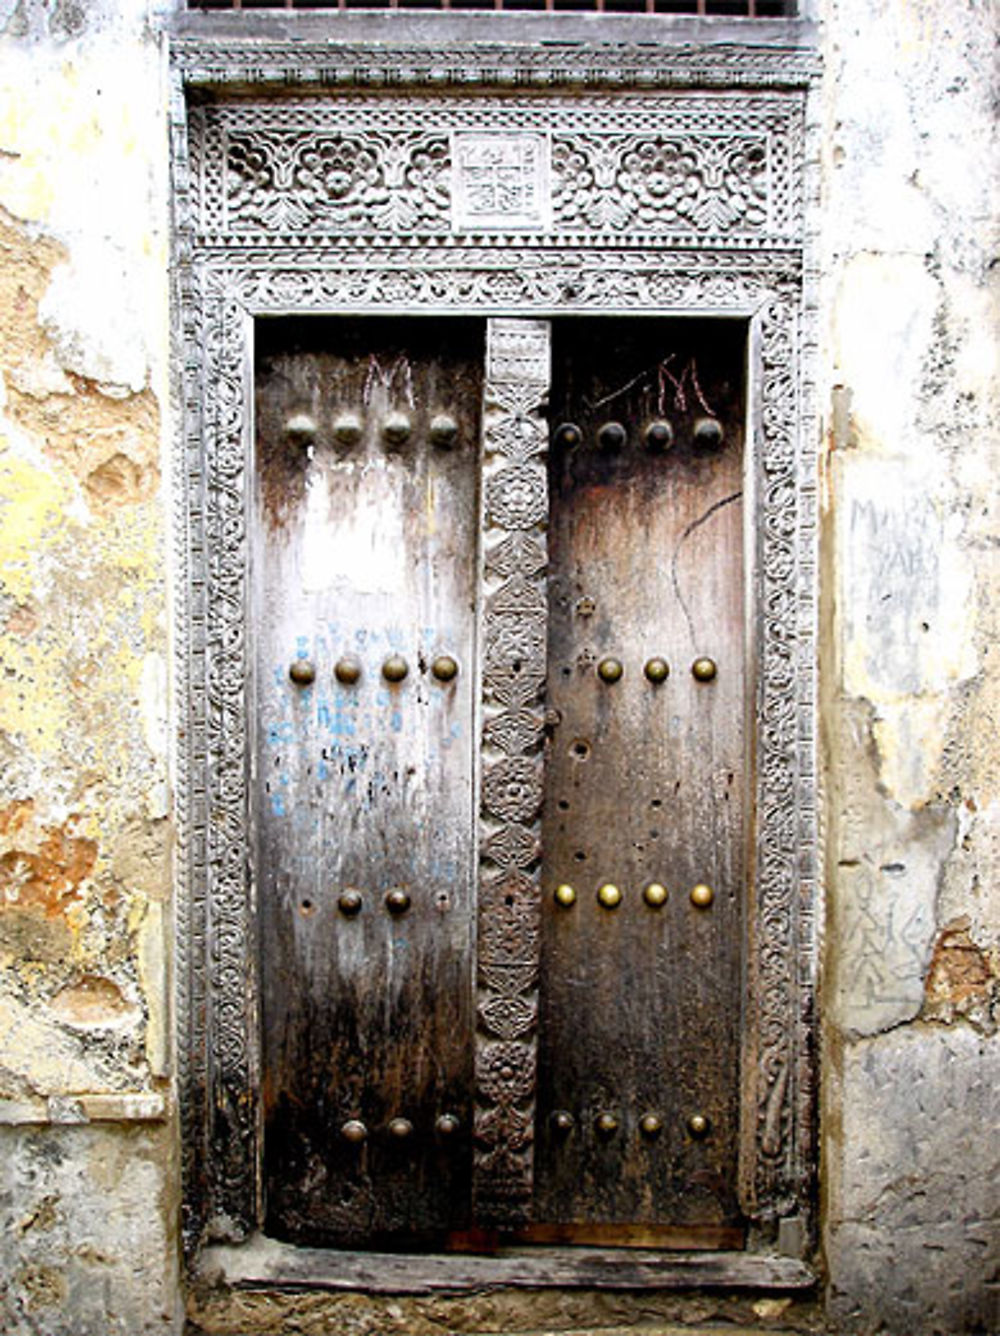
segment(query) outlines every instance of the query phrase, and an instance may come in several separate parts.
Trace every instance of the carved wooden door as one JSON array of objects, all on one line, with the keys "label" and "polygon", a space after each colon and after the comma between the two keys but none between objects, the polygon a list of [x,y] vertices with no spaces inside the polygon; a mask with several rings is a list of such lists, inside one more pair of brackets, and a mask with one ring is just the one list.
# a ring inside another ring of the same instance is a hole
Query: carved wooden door
[{"label": "carved wooden door", "polygon": [[281,1238],[339,1246],[431,1246],[494,1240],[735,1247],[742,1239],[736,1186],[747,764],[742,477],[745,351],[742,330],[729,322],[645,320],[485,321],[368,318],[261,322],[257,337],[254,525],[255,875],[260,941],[265,1229]]}]

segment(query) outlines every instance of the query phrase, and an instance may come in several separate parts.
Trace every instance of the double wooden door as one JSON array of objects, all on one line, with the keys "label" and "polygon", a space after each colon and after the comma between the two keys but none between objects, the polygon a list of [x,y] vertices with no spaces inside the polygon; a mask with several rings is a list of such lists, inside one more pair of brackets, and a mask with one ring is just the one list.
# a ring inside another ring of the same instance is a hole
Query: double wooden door
[{"label": "double wooden door", "polygon": [[418,318],[263,320],[257,328],[254,527],[254,867],[260,939],[266,1230],[277,1237],[329,1246],[438,1247],[517,1241],[736,1247],[741,1239],[737,1168],[749,747],[744,559],[745,329],[735,321],[597,318],[552,321],[548,396],[547,680],[527,709],[539,717],[544,776],[531,877],[539,907],[530,1089],[522,1090],[531,1197],[515,1223],[493,1219],[476,1184],[483,1093],[477,1090],[477,998],[484,928],[479,892],[482,703],[483,544],[488,541],[482,459],[487,321]]}]

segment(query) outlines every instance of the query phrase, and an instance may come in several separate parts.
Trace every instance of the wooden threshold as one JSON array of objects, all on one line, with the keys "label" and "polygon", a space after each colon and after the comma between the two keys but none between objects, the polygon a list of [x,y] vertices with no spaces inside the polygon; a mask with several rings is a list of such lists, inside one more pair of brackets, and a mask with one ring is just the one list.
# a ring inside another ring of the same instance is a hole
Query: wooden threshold
[{"label": "wooden threshold", "polygon": [[505,1248],[490,1256],[457,1253],[424,1255],[353,1252],[296,1247],[257,1235],[241,1245],[221,1245],[205,1248],[197,1259],[197,1272],[207,1283],[235,1289],[318,1290],[389,1294],[443,1294],[511,1288],[568,1288],[622,1290],[740,1289],[770,1291],[808,1290],[817,1283],[816,1273],[801,1260],[780,1255],[739,1252],[655,1252],[651,1250],[547,1247]]}]

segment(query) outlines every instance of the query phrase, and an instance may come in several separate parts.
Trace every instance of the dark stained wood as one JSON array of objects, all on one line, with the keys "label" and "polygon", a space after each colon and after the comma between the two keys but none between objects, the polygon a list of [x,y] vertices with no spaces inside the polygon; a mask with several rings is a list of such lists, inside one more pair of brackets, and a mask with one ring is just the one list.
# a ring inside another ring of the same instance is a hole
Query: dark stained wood
[{"label": "dark stained wood", "polygon": [[420,1256],[330,1251],[286,1246],[266,1239],[256,1239],[241,1247],[206,1248],[199,1261],[204,1278],[238,1288],[273,1287],[394,1294],[443,1294],[510,1288],[575,1288],[603,1290],[755,1289],[761,1291],[801,1291],[814,1287],[818,1279],[810,1267],[795,1258],[747,1253],[668,1253],[549,1248],[509,1250],[495,1256],[438,1255]]},{"label": "dark stained wood", "polygon": [[694,1226],[686,1228],[659,1225],[543,1224],[536,1224],[519,1231],[512,1241],[521,1244],[568,1245],[689,1251],[712,1249],[740,1249],[744,1243],[744,1230],[730,1226]]},{"label": "dark stained wood", "polygon": [[[474,874],[473,793],[479,427],[483,326],[459,321],[310,320],[260,322],[257,331],[255,554],[253,626],[255,677],[255,874],[260,926],[267,1230],[288,1240],[335,1245],[433,1243],[468,1225],[472,1103]],[[429,421],[443,411],[456,417],[459,437],[451,450],[429,443]],[[333,422],[343,412],[357,413],[364,439],[349,445],[335,439]],[[412,420],[410,439],[392,447],[381,429],[393,411]],[[338,683],[333,666],[345,653],[357,657],[362,677],[353,686]],[[391,685],[379,670],[389,654],[402,654],[410,668],[405,680]],[[312,446],[291,439],[286,424],[305,413],[317,426]],[[443,652],[458,660],[458,677],[443,684],[430,671],[434,656]],[[289,665],[302,656],[315,664],[316,681],[303,687],[289,680]],[[349,919],[338,910],[338,894],[347,887],[361,891],[362,911]],[[406,890],[412,907],[395,918],[384,898],[396,886]],[[366,1125],[367,1141],[353,1146],[340,1132],[351,1118]],[[441,1114],[457,1116],[460,1130],[447,1139],[434,1131]],[[401,1140],[388,1129],[392,1118],[409,1119],[413,1132]]]},{"label": "dark stained wood", "polygon": [[[578,425],[583,441],[572,450],[555,441],[550,455],[549,732],[543,829],[543,920],[536,1145],[535,1217],[541,1224],[739,1226],[736,1175],[746,852],[745,636],[742,490],[745,334],[736,322],[593,319],[556,324],[551,422]],[[712,415],[723,422],[726,437],[720,450],[700,450],[692,441],[694,422]],[[644,448],[642,430],[658,417],[672,422],[675,444],[661,454]],[[628,441],[619,449],[600,448],[597,432],[608,421],[624,425]],[[650,656],[663,656],[671,667],[667,681],[653,686],[642,671]],[[668,887],[668,902],[658,910],[643,903],[642,889],[654,880]],[[621,660],[624,675],[612,685],[601,681],[595,668],[605,656]],[[622,903],[613,911],[598,905],[596,890],[607,881],[622,889]],[[688,893],[697,882],[711,885],[716,898],[708,910],[692,906]],[[690,666],[701,655],[719,665],[714,682],[695,681]],[[557,906],[551,893],[560,882],[574,886],[578,900],[569,908]],[[638,1121],[649,1112],[660,1116],[663,1131],[653,1139],[642,1136]],[[603,1139],[594,1124],[603,1111],[615,1115],[619,1130]],[[710,1134],[697,1140],[686,1125],[693,1113],[708,1117]],[[552,1122],[557,1109],[571,1113],[575,1125],[561,1135]]]}]

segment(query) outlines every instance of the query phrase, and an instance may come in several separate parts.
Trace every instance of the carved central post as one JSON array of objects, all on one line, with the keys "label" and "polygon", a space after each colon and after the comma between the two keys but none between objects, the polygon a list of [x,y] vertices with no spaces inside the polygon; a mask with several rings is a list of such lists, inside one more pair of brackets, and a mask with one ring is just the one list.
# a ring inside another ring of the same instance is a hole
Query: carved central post
[{"label": "carved central post", "polygon": [[512,1227],[528,1219],[532,1193],[537,999],[540,940],[539,867],[539,816],[543,793],[543,708],[547,631],[545,530],[548,510],[546,465],[547,425],[543,415],[550,378],[550,327],[547,321],[492,319],[488,323],[484,413],[482,638],[483,729],[478,958],[474,1215],[480,1223]]}]

